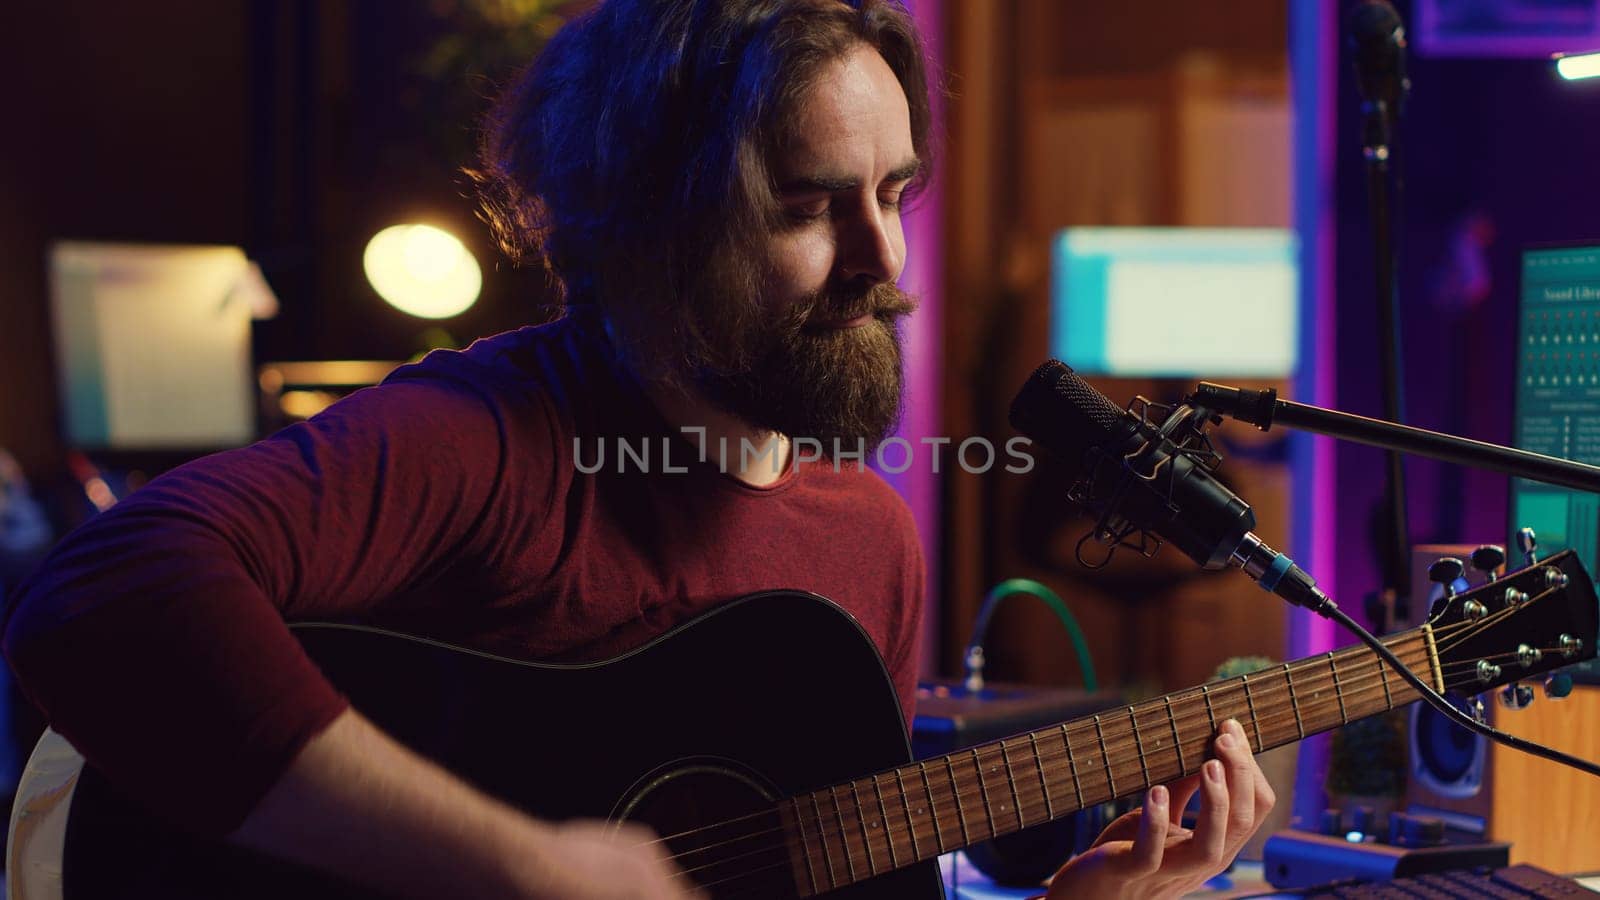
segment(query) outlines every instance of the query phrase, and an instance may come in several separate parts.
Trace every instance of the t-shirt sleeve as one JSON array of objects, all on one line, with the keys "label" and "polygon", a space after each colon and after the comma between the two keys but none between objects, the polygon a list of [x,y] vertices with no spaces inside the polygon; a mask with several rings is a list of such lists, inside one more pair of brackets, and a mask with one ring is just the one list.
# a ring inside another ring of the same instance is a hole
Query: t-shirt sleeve
[{"label": "t-shirt sleeve", "polygon": [[223,835],[238,825],[306,743],[347,706],[302,650],[283,620],[360,616],[439,577],[467,544],[501,480],[506,448],[505,410],[474,388],[441,379],[398,381],[360,391],[320,415],[254,445],[210,456],[163,475],[67,536],[22,589],[7,617],[3,647],[23,689],[62,734],[114,783],[157,813],[203,833]]}]

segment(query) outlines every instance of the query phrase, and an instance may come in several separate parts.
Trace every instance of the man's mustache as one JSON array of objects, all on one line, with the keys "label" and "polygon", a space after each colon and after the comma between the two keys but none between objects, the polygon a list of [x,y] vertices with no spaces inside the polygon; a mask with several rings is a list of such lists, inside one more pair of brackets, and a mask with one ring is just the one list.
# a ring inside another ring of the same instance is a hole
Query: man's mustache
[{"label": "man's mustache", "polygon": [[863,290],[858,288],[836,288],[819,293],[808,302],[800,304],[801,315],[797,317],[800,323],[815,322],[839,322],[870,314],[882,319],[893,319],[912,313],[918,306],[917,300],[893,283],[883,282]]}]

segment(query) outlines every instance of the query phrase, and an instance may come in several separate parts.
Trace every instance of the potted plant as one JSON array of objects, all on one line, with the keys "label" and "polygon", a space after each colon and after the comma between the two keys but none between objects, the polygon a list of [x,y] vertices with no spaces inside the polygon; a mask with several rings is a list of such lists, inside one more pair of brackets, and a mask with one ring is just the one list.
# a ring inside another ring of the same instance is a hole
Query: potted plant
[{"label": "potted plant", "polygon": [[[1266,820],[1237,854],[1238,859],[1261,860],[1266,839],[1273,834],[1289,827],[1293,804],[1292,799],[1299,751],[1298,744],[1289,744],[1268,750],[1257,755],[1257,761],[1277,797],[1277,802]],[[1230,657],[1212,673],[1214,679],[1234,678],[1279,664],[1270,658],[1258,656]]]},{"label": "potted plant", "polygon": [[1406,787],[1407,768],[1406,721],[1404,710],[1395,710],[1388,713],[1352,722],[1334,731],[1331,742],[1328,772],[1325,784],[1329,806],[1344,810],[1347,816],[1356,808],[1367,806],[1374,810],[1374,827],[1383,827],[1391,813],[1400,807]]}]

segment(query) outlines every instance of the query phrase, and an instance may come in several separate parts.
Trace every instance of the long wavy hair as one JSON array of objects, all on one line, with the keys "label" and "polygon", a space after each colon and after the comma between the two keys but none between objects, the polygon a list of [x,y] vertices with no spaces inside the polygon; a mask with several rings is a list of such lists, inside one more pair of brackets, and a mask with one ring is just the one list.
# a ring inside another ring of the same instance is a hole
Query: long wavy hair
[{"label": "long wavy hair", "polygon": [[[469,171],[478,187],[485,218],[511,257],[543,266],[565,303],[599,306],[639,374],[670,381],[695,370],[741,371],[749,365],[738,338],[759,325],[762,247],[781,218],[768,160],[786,142],[791,114],[825,65],[860,43],[873,47],[887,62],[907,96],[914,150],[928,162],[930,115],[924,55],[910,15],[893,0],[609,0],[559,30],[541,55],[502,91],[484,124],[478,168]],[[908,199],[922,185],[908,185]]]}]

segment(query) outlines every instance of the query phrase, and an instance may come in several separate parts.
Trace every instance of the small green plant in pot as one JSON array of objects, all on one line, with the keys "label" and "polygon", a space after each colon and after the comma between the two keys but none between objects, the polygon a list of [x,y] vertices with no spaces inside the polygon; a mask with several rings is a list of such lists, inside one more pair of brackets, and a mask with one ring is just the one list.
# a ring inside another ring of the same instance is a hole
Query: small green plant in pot
[{"label": "small green plant in pot", "polygon": [[[1292,796],[1298,759],[1298,744],[1290,744],[1268,750],[1257,755],[1257,761],[1278,799],[1274,808],[1252,838],[1240,849],[1237,859],[1260,860],[1266,839],[1271,835],[1288,827],[1291,818]],[[1238,677],[1276,665],[1275,660],[1260,656],[1231,657],[1215,670],[1213,678],[1218,680]]]},{"label": "small green plant in pot", "polygon": [[1374,822],[1381,826],[1387,822],[1388,815],[1400,807],[1406,787],[1407,770],[1406,719],[1403,709],[1352,722],[1333,731],[1326,786],[1330,806],[1344,810],[1347,816],[1357,806],[1370,806],[1375,810]]}]

